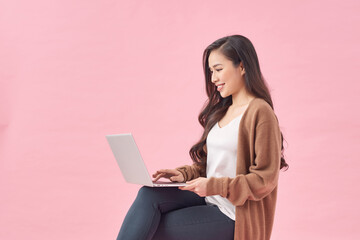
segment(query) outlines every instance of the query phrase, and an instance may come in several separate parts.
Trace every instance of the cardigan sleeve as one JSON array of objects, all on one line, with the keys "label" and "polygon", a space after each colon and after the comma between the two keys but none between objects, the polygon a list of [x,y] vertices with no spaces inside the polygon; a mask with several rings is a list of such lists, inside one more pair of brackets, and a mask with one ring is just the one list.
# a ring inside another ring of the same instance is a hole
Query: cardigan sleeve
[{"label": "cardigan sleeve", "polygon": [[[180,167],[176,168],[176,170],[180,171],[182,174],[184,178],[184,182],[189,181],[193,179],[195,179],[199,177],[206,177],[206,169],[205,165],[202,165],[194,163],[191,165],[184,165]],[[202,147],[206,154],[207,153],[207,149],[206,144]]]},{"label": "cardigan sleeve", "polygon": [[255,155],[254,164],[249,167],[249,172],[246,174],[238,174],[235,178],[223,177],[218,178],[212,177],[210,178],[207,184],[207,196],[214,195],[219,195],[228,199],[234,206],[241,206],[248,200],[260,200],[270,194],[277,185],[280,167],[281,153],[281,134],[278,123],[276,119],[272,119],[261,123],[256,126],[255,132],[254,147]]},{"label": "cardigan sleeve", "polygon": [[202,168],[200,165],[194,163],[191,165],[186,165],[176,168],[176,170],[180,171],[184,177],[184,182],[189,181],[193,179],[195,179],[199,177],[205,177],[206,175],[206,171],[203,166]]}]

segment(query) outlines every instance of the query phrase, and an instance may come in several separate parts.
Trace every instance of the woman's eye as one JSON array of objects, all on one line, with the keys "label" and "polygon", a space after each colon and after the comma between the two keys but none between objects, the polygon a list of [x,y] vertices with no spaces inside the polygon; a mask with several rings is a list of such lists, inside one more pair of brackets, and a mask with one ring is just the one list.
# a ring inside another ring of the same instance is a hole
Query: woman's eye
[{"label": "woman's eye", "polygon": [[[218,70],[218,72],[222,70],[223,69],[216,69],[217,72]],[[210,70],[211,75],[212,73],[214,72]]]}]

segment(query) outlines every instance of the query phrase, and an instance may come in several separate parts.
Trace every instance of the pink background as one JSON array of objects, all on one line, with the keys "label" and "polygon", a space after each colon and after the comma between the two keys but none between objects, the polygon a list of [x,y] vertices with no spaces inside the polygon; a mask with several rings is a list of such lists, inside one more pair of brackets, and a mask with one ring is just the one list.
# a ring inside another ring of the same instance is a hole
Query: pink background
[{"label": "pink background", "polygon": [[239,34],[247,36],[255,45],[263,73],[269,83],[281,129],[287,142],[285,155],[291,169],[280,174],[277,210],[272,239],[359,239],[359,159],[360,119],[359,108],[360,0],[307,1],[141,1],[87,0],[79,1],[59,0],[9,1],[1,0],[0,8],[0,239],[115,239],[125,215],[140,186],[125,183],[105,138],[106,134],[132,132],[150,171],[192,163],[187,151],[199,139],[202,129],[197,120],[198,114],[206,99],[201,61],[203,49],[213,41],[226,35]]}]

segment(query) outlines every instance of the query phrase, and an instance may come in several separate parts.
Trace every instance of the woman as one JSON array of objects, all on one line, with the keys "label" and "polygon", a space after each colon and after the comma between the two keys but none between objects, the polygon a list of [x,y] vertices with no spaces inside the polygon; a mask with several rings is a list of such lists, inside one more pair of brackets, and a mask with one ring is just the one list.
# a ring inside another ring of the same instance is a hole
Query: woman
[{"label": "woman", "polygon": [[193,164],[171,169],[162,169],[153,174],[154,182],[163,177],[175,182],[188,182],[187,186],[176,188],[158,188],[142,187],[125,218],[117,239],[162,239],[166,240],[177,239],[186,240],[209,239],[218,239],[264,240],[270,239],[274,219],[279,169],[289,167],[283,156],[283,138],[276,115],[273,110],[273,103],[267,86],[261,72],[256,52],[250,40],[240,35],[232,35],[217,40],[206,48],[203,55],[203,64],[207,94],[209,98],[206,105],[199,116],[199,122],[205,128],[201,138],[189,151]]}]

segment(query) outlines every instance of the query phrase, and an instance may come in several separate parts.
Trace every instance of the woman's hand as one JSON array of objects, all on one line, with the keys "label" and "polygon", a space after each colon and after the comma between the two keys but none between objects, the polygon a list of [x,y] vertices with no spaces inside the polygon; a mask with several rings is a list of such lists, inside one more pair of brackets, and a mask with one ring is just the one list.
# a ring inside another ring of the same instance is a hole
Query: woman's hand
[{"label": "woman's hand", "polygon": [[207,183],[209,179],[202,177],[200,177],[193,180],[186,182],[189,185],[180,187],[178,188],[182,190],[187,190],[191,191],[195,193],[201,197],[206,197]]},{"label": "woman's hand", "polygon": [[153,181],[155,182],[161,178],[166,178],[173,182],[183,182],[184,180],[184,178],[181,172],[175,169],[162,169],[157,171],[152,175],[154,179]]}]

